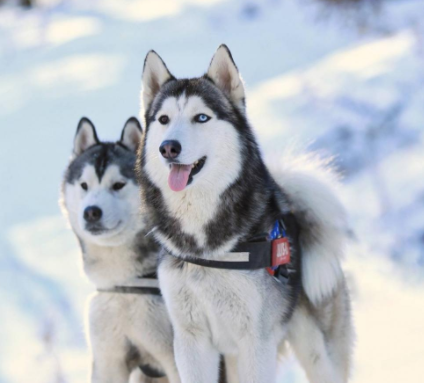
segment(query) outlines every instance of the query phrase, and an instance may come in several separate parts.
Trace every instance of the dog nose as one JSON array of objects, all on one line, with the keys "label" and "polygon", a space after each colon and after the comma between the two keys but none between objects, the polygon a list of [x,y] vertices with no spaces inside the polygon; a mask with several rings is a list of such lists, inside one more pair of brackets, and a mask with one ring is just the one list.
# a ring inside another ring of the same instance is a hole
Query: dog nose
[{"label": "dog nose", "polygon": [[99,207],[95,206],[88,206],[84,211],[84,218],[87,222],[92,223],[98,222],[102,216],[102,211]]},{"label": "dog nose", "polygon": [[167,140],[163,142],[162,143],[159,149],[159,150],[163,157],[167,159],[173,159],[177,157],[181,152],[182,148],[181,149],[181,145],[178,141],[174,140]]}]

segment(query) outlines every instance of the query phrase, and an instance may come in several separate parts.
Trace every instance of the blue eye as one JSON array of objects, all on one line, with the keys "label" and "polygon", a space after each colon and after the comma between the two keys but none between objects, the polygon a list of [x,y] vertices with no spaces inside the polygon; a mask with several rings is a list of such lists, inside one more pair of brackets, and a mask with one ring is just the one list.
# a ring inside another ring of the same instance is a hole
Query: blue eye
[{"label": "blue eye", "polygon": [[210,117],[205,114],[199,114],[194,117],[194,121],[200,123],[205,123],[211,119],[211,117]]}]

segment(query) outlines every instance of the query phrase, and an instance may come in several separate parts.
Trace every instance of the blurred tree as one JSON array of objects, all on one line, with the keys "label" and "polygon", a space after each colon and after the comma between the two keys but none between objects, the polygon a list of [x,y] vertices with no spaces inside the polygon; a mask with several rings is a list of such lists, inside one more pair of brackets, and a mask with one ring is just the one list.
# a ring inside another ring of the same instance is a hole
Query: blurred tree
[{"label": "blurred tree", "polygon": [[[27,8],[32,8],[35,2],[35,0],[19,0],[14,4],[17,4],[22,7]],[[5,0],[0,0],[0,6],[4,4],[8,4],[9,3]]]},{"label": "blurred tree", "polygon": [[375,10],[380,9],[381,5],[383,4],[385,0],[316,0],[317,3],[320,3],[328,8],[337,9],[359,10],[358,11],[365,9],[371,9]]},{"label": "blurred tree", "polygon": [[21,6],[27,8],[31,8],[33,5],[33,0],[21,0],[19,1]]},{"label": "blurred tree", "polygon": [[333,5],[342,6],[356,6],[361,4],[361,5],[366,3],[371,5],[375,5],[375,4],[380,2],[380,0],[319,0],[319,1]]}]

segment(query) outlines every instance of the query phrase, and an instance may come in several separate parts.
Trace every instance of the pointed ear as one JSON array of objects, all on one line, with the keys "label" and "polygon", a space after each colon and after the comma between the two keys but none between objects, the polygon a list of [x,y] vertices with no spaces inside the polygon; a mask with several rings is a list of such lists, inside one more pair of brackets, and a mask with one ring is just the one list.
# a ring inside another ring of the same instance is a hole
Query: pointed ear
[{"label": "pointed ear", "polygon": [[169,80],[174,78],[167,68],[165,64],[159,55],[155,51],[151,50],[148,53],[145,59],[142,78],[142,99],[145,112],[149,108],[151,103],[156,95],[159,91],[163,84]]},{"label": "pointed ear", "polygon": [[234,62],[230,51],[226,45],[222,44],[217,50],[211,61],[209,68],[206,75],[214,82],[217,87],[221,89],[240,110],[244,113],[245,109],[245,95],[243,82],[240,76],[237,68]]},{"label": "pointed ear", "polygon": [[122,131],[120,142],[132,151],[136,151],[141,141],[142,135],[142,129],[140,124],[137,118],[131,117],[126,122]]},{"label": "pointed ear", "polygon": [[87,118],[83,117],[79,122],[74,140],[74,146],[73,151],[74,155],[78,156],[87,149],[92,146],[99,143],[99,140],[94,126],[92,122]]}]

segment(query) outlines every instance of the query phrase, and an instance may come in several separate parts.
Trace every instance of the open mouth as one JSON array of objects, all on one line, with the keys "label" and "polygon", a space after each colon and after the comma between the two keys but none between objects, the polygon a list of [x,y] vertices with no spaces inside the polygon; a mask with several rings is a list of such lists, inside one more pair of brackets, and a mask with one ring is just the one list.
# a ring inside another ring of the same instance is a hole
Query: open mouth
[{"label": "open mouth", "polygon": [[206,160],[206,155],[192,164],[188,165],[184,165],[176,163],[170,163],[170,172],[168,180],[168,183],[172,191],[181,191],[188,185],[193,181],[193,177],[200,172],[204,165]]}]

